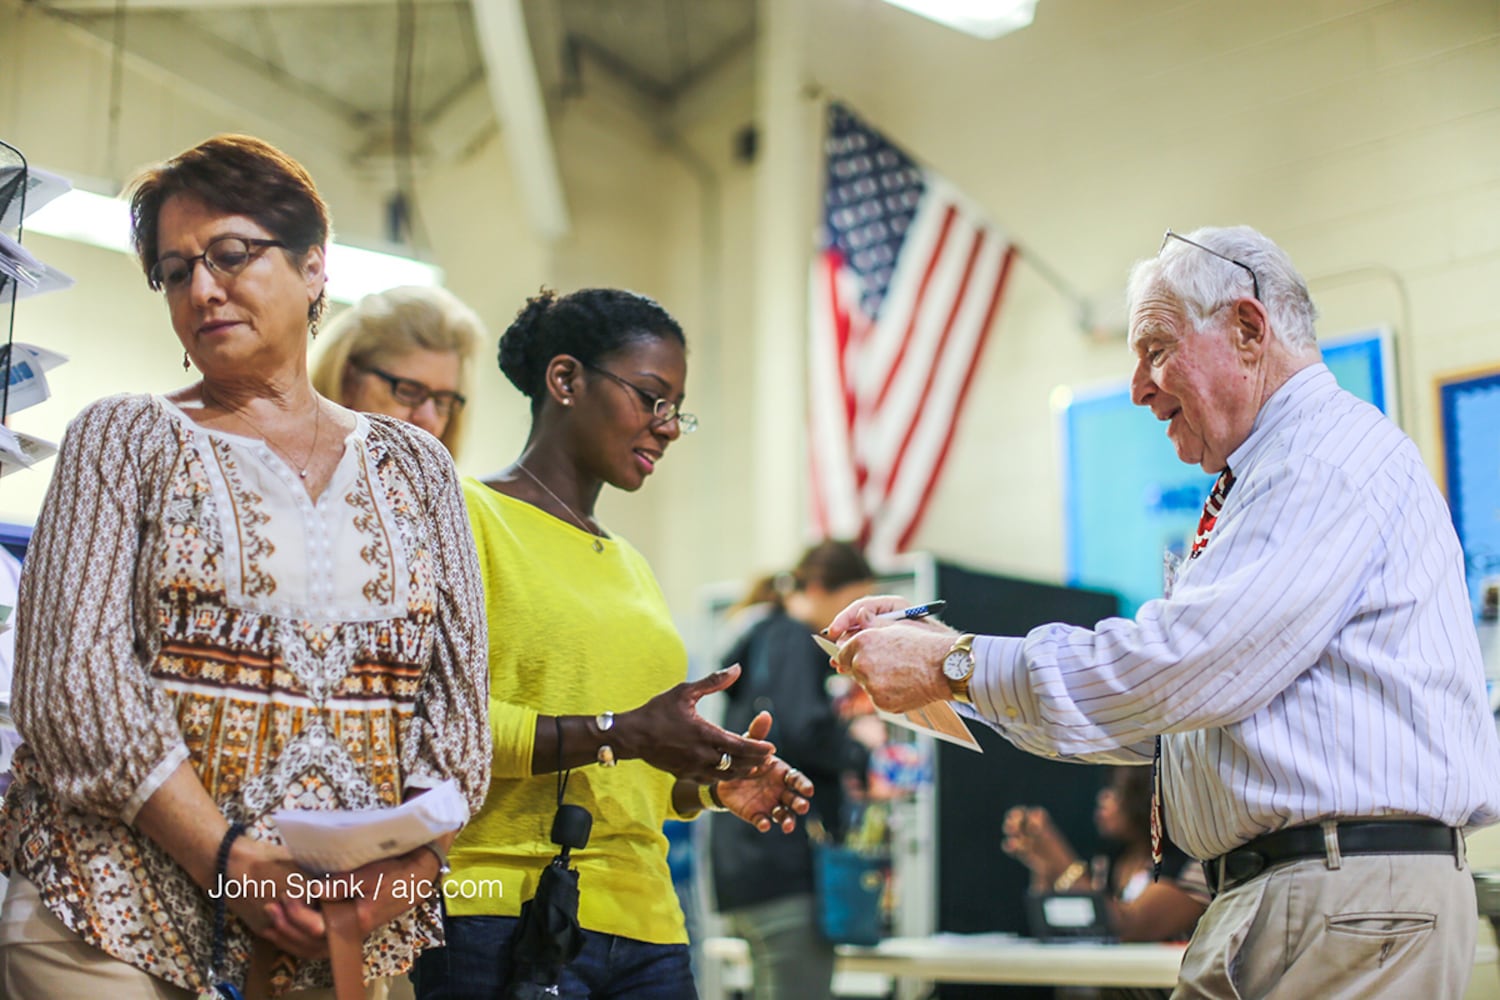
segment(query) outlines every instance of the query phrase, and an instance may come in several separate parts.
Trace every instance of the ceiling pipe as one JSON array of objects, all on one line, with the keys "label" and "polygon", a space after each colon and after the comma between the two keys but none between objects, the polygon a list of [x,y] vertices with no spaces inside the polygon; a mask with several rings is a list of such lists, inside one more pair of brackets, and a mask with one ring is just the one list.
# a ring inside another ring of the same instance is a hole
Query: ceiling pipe
[{"label": "ceiling pipe", "polygon": [[569,234],[570,221],[542,94],[519,0],[477,0],[472,4],[480,51],[485,62],[488,91],[520,190],[521,198],[534,231],[545,241],[554,242]]}]

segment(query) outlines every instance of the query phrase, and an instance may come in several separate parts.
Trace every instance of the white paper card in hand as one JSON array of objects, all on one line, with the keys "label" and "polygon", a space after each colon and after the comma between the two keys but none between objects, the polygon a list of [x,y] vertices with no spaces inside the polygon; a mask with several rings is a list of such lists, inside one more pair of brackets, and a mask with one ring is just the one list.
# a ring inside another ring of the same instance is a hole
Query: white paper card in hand
[{"label": "white paper card in hand", "polygon": [[[955,744],[982,753],[982,748],[951,704],[944,702],[935,702],[900,715],[876,709],[878,716],[887,722]],[[815,632],[812,637],[816,644],[832,658],[836,660],[840,652],[838,644]]]},{"label": "white paper card in hand", "polygon": [[467,803],[456,782],[450,779],[397,807],[383,809],[318,811],[312,810],[280,810],[272,815],[293,858],[304,867],[317,872],[345,872],[382,858],[403,854],[444,834],[461,829],[469,814]]}]

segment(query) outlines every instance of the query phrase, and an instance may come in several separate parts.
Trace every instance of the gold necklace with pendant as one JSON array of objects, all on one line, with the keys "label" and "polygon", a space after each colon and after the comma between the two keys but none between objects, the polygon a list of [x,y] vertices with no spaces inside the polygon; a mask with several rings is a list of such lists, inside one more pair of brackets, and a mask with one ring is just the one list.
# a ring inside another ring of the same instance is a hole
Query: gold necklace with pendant
[{"label": "gold necklace with pendant", "polygon": [[539,478],[526,467],[519,459],[516,464],[517,468],[524,473],[567,512],[585,533],[593,536],[593,550],[601,554],[605,551],[602,541],[595,531],[589,528],[584,519],[580,516]]}]

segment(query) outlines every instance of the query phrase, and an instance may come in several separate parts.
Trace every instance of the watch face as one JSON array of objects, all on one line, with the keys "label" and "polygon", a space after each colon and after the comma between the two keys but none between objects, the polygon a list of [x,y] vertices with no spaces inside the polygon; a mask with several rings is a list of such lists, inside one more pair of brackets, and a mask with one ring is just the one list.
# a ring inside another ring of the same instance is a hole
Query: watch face
[{"label": "watch face", "polygon": [[943,662],[943,672],[948,679],[958,681],[968,677],[972,669],[973,662],[971,653],[960,650],[956,650],[948,653]]}]

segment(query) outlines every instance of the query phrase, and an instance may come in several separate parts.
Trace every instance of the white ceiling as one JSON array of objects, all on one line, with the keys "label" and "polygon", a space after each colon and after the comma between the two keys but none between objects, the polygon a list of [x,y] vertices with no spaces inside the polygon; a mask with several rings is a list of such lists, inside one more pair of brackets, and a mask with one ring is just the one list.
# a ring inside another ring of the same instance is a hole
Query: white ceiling
[{"label": "white ceiling", "polygon": [[[293,116],[304,130],[317,132],[354,163],[404,150],[420,160],[451,160],[496,127],[495,94],[487,88],[487,67],[515,59],[476,28],[476,13],[469,0],[168,0],[31,0],[33,7],[82,28],[192,86],[199,87],[238,107],[283,120]],[[552,106],[589,86],[591,67],[601,69],[663,112],[719,65],[754,42],[756,0],[525,0],[523,10],[543,101]],[[509,0],[472,0],[501,6]]]}]

